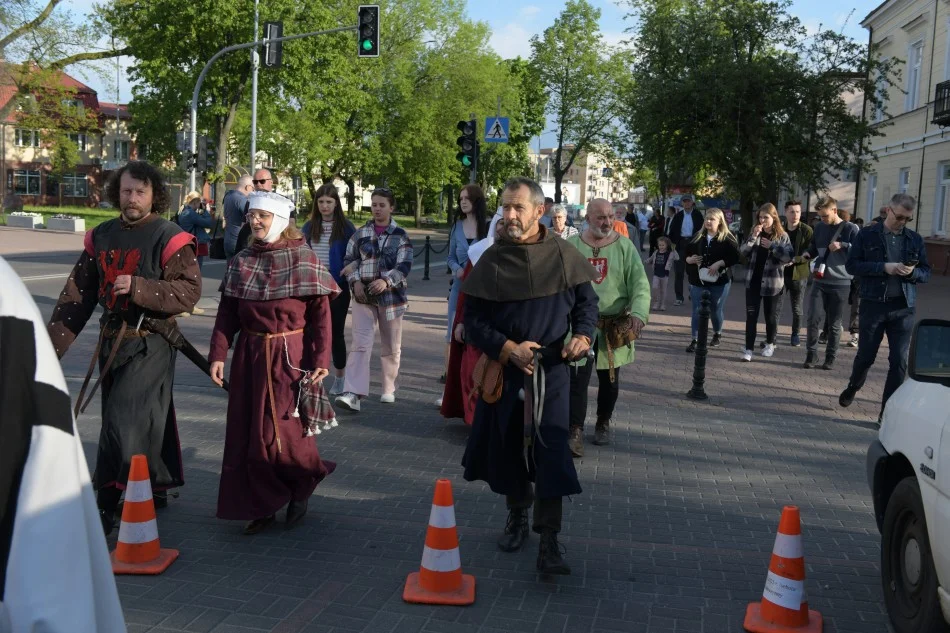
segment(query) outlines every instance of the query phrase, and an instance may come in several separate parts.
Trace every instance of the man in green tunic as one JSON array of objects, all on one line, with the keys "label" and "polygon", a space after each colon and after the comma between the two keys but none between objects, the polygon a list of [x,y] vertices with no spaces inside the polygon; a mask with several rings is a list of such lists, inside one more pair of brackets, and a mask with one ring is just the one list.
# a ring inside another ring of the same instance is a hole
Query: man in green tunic
[{"label": "man in green tunic", "polygon": [[[590,262],[600,275],[593,282],[593,287],[599,298],[599,317],[594,346],[598,379],[597,416],[594,445],[607,445],[610,440],[610,423],[619,392],[619,368],[634,361],[633,342],[614,349],[610,348],[605,330],[614,319],[626,320],[636,338],[649,318],[650,286],[639,252],[630,240],[625,239],[613,230],[613,215],[610,203],[604,199],[594,199],[588,205],[587,218],[588,228],[581,234],[568,239]],[[583,361],[571,370],[570,428],[569,447],[574,457],[583,457],[583,428],[587,412],[588,388],[594,363]]]}]

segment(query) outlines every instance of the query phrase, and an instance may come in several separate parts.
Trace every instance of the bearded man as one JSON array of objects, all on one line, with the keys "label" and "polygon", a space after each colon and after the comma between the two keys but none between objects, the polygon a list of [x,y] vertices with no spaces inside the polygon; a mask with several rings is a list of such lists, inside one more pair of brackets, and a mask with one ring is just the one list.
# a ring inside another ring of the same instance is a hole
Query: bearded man
[{"label": "bearded man", "polygon": [[[544,212],[544,195],[538,183],[524,177],[508,181],[502,193],[503,218],[499,238],[486,250],[463,283],[462,290],[466,297],[464,321],[465,339],[485,354],[489,368],[483,375],[481,391],[463,461],[465,480],[485,480],[494,492],[505,495],[509,514],[505,530],[497,545],[505,552],[521,550],[528,536],[528,509],[534,504],[533,530],[541,535],[537,567],[542,574],[570,574],[570,568],[562,557],[557,535],[561,529],[563,496],[582,492],[568,446],[569,377],[567,364],[587,355],[597,318],[597,297],[590,283],[598,274],[579,252],[538,223]],[[499,374],[500,392],[486,383]]]},{"label": "bearded man", "polygon": [[[68,278],[47,328],[58,357],[62,358],[99,305],[103,310],[95,356],[100,368],[102,425],[93,482],[103,528],[107,535],[113,530],[119,499],[127,481],[132,455],[144,454],[147,458],[157,508],[166,505],[166,490],[183,485],[183,472],[172,394],[177,350],[157,332],[174,326],[174,315],[191,312],[201,295],[201,280],[193,236],[159,215],[168,208],[169,197],[160,173],[145,161],[132,161],[114,172],[107,185],[107,197],[122,214],[86,232],[83,251]],[[82,400],[93,369],[92,363],[75,407],[75,416],[89,403]]]},{"label": "bearded man", "polygon": [[650,286],[637,246],[613,230],[614,221],[610,202],[605,199],[594,199],[589,203],[587,212],[588,228],[581,234],[568,239],[599,273],[592,286],[599,297],[599,316],[596,334],[595,361],[584,360],[571,370],[570,427],[570,450],[575,457],[583,457],[583,428],[587,413],[588,389],[593,367],[596,363],[598,380],[597,417],[593,443],[598,446],[610,443],[610,423],[619,393],[620,368],[634,361],[634,345],[632,341],[614,349],[606,332],[619,325],[628,324],[632,337],[637,338],[649,317],[650,299]]}]

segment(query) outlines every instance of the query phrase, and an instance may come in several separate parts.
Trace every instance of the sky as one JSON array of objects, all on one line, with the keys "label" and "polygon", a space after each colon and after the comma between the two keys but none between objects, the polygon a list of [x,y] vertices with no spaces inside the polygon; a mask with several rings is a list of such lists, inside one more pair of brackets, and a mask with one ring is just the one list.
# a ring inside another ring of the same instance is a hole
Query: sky
[{"label": "sky", "polygon": [[[492,30],[491,45],[498,54],[505,58],[517,56],[528,57],[530,53],[530,37],[541,32],[552,24],[565,5],[564,0],[467,0],[467,11],[470,18],[488,23]],[[879,0],[859,2],[852,0],[793,0],[789,10],[791,14],[797,16],[809,31],[817,31],[819,27],[840,30],[851,37],[863,42],[867,40],[867,32],[859,23],[879,4]],[[635,24],[627,16],[630,7],[627,3],[610,0],[589,0],[593,5],[601,10],[600,28],[607,43],[616,44],[631,37],[624,31]],[[79,77],[97,91],[101,100],[112,101],[116,95],[114,70],[109,82],[90,75]],[[78,15],[87,13],[96,0],[67,0],[60,5]],[[123,71],[120,83],[120,99],[124,104],[131,96],[131,88]],[[551,144],[554,134],[542,136],[542,144],[546,147]],[[131,61],[123,57],[119,62],[126,65]]]}]

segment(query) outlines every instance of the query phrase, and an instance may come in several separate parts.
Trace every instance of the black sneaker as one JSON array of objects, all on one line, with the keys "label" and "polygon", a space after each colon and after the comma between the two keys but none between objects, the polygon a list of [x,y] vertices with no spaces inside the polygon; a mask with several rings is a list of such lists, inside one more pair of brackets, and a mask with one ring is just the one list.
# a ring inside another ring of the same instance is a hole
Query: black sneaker
[{"label": "black sneaker", "polygon": [[719,347],[721,343],[721,334],[716,332],[713,336],[709,345],[711,347]]},{"label": "black sneaker", "polygon": [[834,365],[834,359],[826,358],[826,359],[822,365],[821,364],[821,369],[828,371],[832,370]]},{"label": "black sneaker", "polygon": [[799,347],[801,346],[801,342],[800,335],[798,334],[792,334],[790,338],[790,345],[794,347]]},{"label": "black sneaker", "polygon": [[504,532],[497,542],[499,549],[506,552],[515,552],[520,550],[523,546],[528,537],[528,514],[526,509],[518,508],[510,508]]},{"label": "black sneaker", "polygon": [[839,405],[843,407],[847,407],[851,405],[857,393],[858,389],[854,387],[849,383],[847,387],[843,390],[839,396]]},{"label": "black sneaker", "polygon": [[105,536],[109,536],[115,527],[114,510],[108,510],[100,509],[99,512],[100,519]]},{"label": "black sneaker", "polygon": [[542,531],[537,562],[537,570],[543,574],[570,575],[571,569],[564,559],[563,554],[566,550],[558,541],[556,532],[549,530]]},{"label": "black sneaker", "polygon": [[807,352],[806,359],[803,365],[804,369],[810,369],[816,366],[818,362],[818,358],[816,352]]},{"label": "black sneaker", "polygon": [[694,338],[686,349],[686,353],[694,353],[696,350],[698,343]]}]

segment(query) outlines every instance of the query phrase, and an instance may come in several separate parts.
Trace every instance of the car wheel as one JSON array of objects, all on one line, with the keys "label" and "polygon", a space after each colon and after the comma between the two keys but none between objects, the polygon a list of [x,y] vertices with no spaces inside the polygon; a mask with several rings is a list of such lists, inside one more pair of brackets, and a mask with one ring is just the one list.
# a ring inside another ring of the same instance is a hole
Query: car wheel
[{"label": "car wheel", "polygon": [[944,621],[941,613],[937,591],[937,578],[932,556],[924,511],[918,484],[914,477],[906,477],[896,486],[887,504],[882,534],[882,580],[885,603],[892,623],[897,633],[945,633],[950,629]]}]

